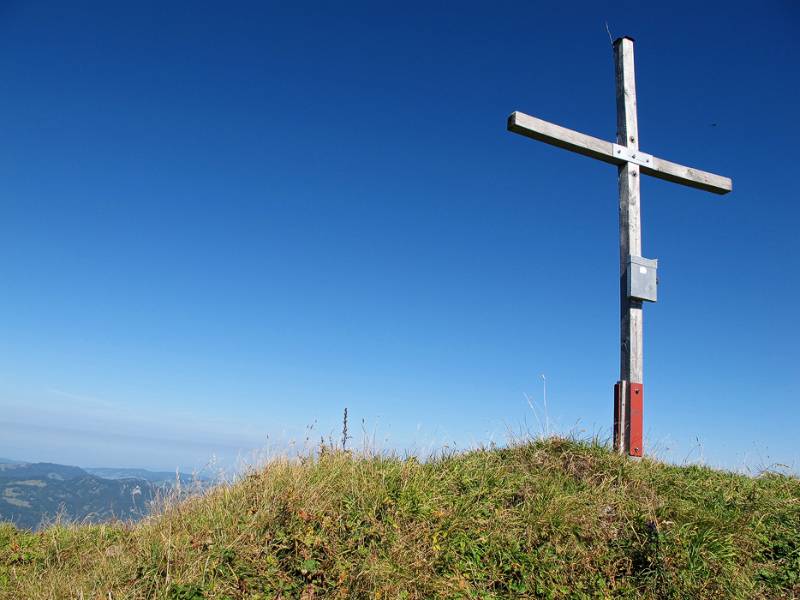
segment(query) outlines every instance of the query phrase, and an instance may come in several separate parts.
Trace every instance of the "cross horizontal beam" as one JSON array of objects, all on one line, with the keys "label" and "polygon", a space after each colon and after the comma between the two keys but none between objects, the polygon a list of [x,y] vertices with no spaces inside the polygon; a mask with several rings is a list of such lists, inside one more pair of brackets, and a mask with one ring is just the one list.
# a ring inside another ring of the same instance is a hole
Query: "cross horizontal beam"
[{"label": "cross horizontal beam", "polygon": [[654,177],[719,194],[726,194],[732,190],[732,180],[728,178],[661,159],[642,153],[637,156],[610,142],[557,125],[515,110],[508,118],[508,130],[531,138],[615,165],[621,165],[627,162],[633,162],[640,165],[641,172]]}]

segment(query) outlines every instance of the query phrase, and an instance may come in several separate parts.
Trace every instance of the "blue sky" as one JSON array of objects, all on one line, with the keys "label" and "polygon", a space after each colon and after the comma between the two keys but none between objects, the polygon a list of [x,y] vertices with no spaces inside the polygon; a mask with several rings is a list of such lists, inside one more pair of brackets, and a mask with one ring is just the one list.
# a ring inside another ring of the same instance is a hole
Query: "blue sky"
[{"label": "blue sky", "polygon": [[380,447],[418,450],[507,440],[509,431],[539,428],[524,395],[541,404],[541,374],[546,374],[549,419],[557,430],[608,437],[618,365],[618,236],[615,168],[505,132],[507,114],[516,109],[603,138],[615,137],[613,61],[607,31],[636,38],[640,144],[647,153],[732,177],[734,193],[720,197],[649,178],[643,179],[643,255],[660,259],[659,303],[645,308],[646,449],[675,462],[700,460],[734,469],[800,464],[800,354],[797,171],[796,159],[800,8],[792,2],[673,4],[671,13],[638,3],[325,3],[31,2],[4,2],[0,22],[0,456],[85,465],[197,468],[215,456],[222,464],[260,449],[337,434],[345,406],[357,440],[365,430]]}]

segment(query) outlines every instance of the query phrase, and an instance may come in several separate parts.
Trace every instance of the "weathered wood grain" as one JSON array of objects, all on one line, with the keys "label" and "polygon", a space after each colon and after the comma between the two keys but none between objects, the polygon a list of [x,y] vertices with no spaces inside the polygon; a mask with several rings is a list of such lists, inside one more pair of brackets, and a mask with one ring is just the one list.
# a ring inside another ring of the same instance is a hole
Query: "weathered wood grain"
[{"label": "weathered wood grain", "polygon": [[[620,284],[620,381],[641,383],[643,379],[643,314],[641,301],[629,298],[627,292],[628,256],[641,256],[640,181],[640,165],[626,161],[618,167],[620,262],[619,270]],[[614,55],[616,78],[617,144],[625,146],[634,154],[638,149],[638,129],[633,52],[633,42],[628,38],[621,38],[614,42]],[[620,426],[625,428],[617,438],[620,442],[617,451],[629,454],[628,415],[628,397],[625,393],[620,400]]]},{"label": "weathered wood grain", "polygon": [[[515,110],[508,118],[507,129],[512,132],[615,165],[623,165],[629,162],[613,154],[613,143],[558,125]],[[720,194],[726,194],[732,190],[732,181],[728,178],[654,157],[652,167],[642,166],[641,173],[687,186]]]},{"label": "weathered wood grain", "polygon": [[617,164],[621,162],[614,158],[611,142],[597,138],[554,124],[515,110],[509,117],[507,127],[509,131],[587,156],[613,164]]},{"label": "weathered wood grain", "polygon": [[653,156],[653,167],[642,167],[642,173],[661,179],[722,195],[732,191],[732,180],[729,178],[689,167],[658,158]]}]

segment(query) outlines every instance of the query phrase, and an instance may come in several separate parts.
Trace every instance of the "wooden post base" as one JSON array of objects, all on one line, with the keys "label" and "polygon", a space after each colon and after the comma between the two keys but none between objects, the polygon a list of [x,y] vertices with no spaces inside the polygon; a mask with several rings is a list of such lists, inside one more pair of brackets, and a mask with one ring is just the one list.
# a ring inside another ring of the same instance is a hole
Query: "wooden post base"
[{"label": "wooden post base", "polygon": [[643,384],[620,381],[614,385],[614,415],[613,438],[614,450],[619,453],[639,457],[643,456]]}]

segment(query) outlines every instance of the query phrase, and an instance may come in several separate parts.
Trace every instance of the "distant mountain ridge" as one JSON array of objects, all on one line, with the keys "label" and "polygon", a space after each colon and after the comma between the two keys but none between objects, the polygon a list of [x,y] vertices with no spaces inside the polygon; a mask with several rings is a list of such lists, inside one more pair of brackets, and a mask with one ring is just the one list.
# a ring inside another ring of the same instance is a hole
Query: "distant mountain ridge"
[{"label": "distant mountain ridge", "polygon": [[45,477],[49,479],[62,480],[67,480],[87,475],[86,471],[77,467],[62,465],[51,463],[29,463],[19,462],[17,463],[8,463],[0,464],[0,477],[5,478],[20,479],[24,479]]},{"label": "distant mountain ridge", "polygon": [[177,480],[183,485],[188,485],[200,481],[208,481],[206,477],[194,475],[189,475],[177,472],[161,471],[154,471],[138,468],[84,468],[84,470],[90,474],[106,479],[117,480],[133,478],[145,480],[154,483],[167,483],[174,484]]},{"label": "distant mountain ridge", "polygon": [[0,521],[9,521],[21,528],[36,529],[45,523],[59,517],[71,521],[96,523],[115,519],[136,521],[149,514],[153,500],[175,488],[176,481],[180,482],[182,493],[190,493],[208,484],[208,481],[189,476],[166,472],[154,472],[143,469],[124,469],[102,468],[88,469],[51,463],[28,463],[0,459]]}]

